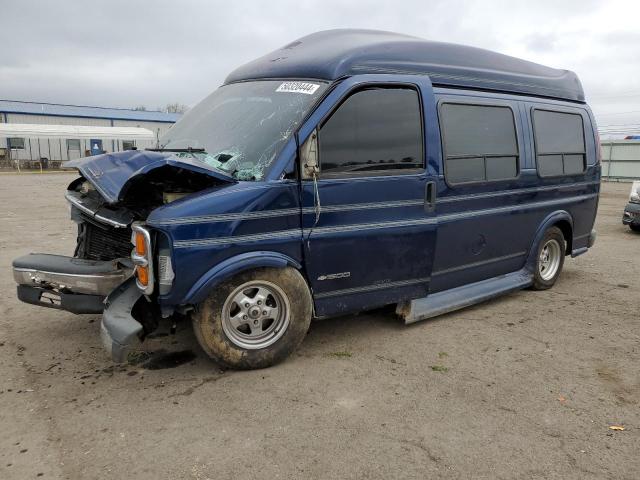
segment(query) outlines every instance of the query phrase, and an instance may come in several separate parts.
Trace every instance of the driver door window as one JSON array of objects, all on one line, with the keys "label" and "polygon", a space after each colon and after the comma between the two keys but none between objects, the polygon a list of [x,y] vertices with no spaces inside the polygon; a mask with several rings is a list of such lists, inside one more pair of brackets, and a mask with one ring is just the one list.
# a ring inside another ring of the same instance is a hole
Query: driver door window
[{"label": "driver door window", "polygon": [[412,88],[371,88],[356,92],[347,98],[321,127],[318,136],[320,167],[321,176],[345,176],[371,174],[372,172],[411,171],[423,169],[422,127],[419,94]]}]

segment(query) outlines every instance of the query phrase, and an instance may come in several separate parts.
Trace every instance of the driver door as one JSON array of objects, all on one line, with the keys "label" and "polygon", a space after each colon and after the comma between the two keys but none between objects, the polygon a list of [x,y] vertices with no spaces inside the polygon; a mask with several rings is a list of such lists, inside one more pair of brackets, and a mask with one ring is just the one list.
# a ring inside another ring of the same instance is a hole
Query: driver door
[{"label": "driver door", "polygon": [[426,169],[422,98],[419,85],[406,82],[369,82],[343,86],[343,92],[334,92],[334,98],[325,100],[326,114],[316,125],[308,140],[315,143],[319,168],[302,180],[303,239],[306,267],[313,293],[317,316],[327,316],[426,296],[428,292],[437,229],[435,211],[435,177]]}]

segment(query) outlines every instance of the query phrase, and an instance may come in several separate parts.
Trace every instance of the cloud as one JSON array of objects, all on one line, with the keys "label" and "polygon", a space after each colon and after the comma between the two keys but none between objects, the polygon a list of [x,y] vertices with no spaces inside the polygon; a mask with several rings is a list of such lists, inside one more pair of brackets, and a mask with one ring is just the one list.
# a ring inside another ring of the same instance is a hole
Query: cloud
[{"label": "cloud", "polygon": [[[277,2],[243,1],[153,0],[112,0],[43,2],[34,0],[2,0],[3,27],[0,32],[0,82],[3,98],[127,107],[142,104],[153,107],[171,102],[194,104],[221,84],[228,73],[236,67],[311,32],[332,28],[371,28],[396,31],[430,39],[471,45],[491,49],[555,67],[572,69],[578,73],[598,115],[640,109],[640,96],[618,96],[624,92],[640,93],[640,66],[636,51],[640,38],[632,2],[587,0],[491,1],[480,2],[457,0],[370,1],[366,0],[307,2],[283,0]],[[640,120],[640,116],[631,116],[624,121]]]},{"label": "cloud", "polygon": [[553,51],[557,42],[557,37],[555,33],[545,34],[535,33],[528,36],[525,40],[527,49],[533,52],[548,52]]}]

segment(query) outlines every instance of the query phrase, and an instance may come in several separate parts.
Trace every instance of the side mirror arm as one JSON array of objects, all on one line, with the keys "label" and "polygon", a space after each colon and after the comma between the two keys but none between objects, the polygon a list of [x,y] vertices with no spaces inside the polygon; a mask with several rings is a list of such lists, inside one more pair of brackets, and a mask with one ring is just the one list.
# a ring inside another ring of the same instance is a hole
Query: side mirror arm
[{"label": "side mirror arm", "polygon": [[318,154],[317,131],[313,129],[313,131],[301,147],[300,158],[302,169],[302,179],[313,179],[320,171],[318,159]]}]

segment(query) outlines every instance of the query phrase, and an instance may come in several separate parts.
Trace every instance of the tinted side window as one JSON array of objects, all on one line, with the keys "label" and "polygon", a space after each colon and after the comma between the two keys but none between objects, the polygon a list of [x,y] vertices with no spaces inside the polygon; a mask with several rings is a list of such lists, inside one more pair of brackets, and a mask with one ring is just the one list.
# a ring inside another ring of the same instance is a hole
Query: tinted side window
[{"label": "tinted side window", "polygon": [[448,182],[453,184],[488,181],[505,180],[518,177],[518,147],[513,112],[509,107],[443,103],[440,109],[440,122],[443,136],[445,156],[445,175]]},{"label": "tinted side window", "polygon": [[422,137],[422,129],[419,97],[416,91],[408,88],[378,88],[359,91],[350,96],[332,115],[321,128],[318,136],[321,173],[352,173],[386,170],[423,168]]},{"label": "tinted side window", "polygon": [[539,174],[543,176],[553,176],[578,174],[584,171],[586,166],[584,130],[582,117],[577,114],[535,109],[533,113],[533,118],[536,148],[536,157]]}]

